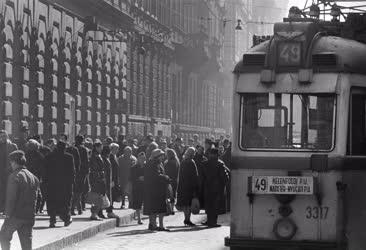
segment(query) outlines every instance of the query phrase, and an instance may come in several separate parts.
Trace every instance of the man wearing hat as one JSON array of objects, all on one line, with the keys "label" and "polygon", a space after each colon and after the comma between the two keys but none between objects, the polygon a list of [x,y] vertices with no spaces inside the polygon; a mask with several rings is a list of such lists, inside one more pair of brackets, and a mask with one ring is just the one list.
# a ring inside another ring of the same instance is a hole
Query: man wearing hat
[{"label": "man wearing hat", "polygon": [[57,145],[54,151],[45,158],[45,176],[44,181],[47,192],[47,211],[50,218],[50,228],[54,228],[56,223],[56,217],[58,214],[64,222],[64,226],[68,226],[72,223],[71,214],[71,203],[73,192],[73,188],[75,176],[75,170],[73,156],[65,151],[67,144],[63,141],[60,140]]},{"label": "man wearing hat", "polygon": [[29,138],[29,130],[27,126],[23,126],[21,127],[20,128],[20,137],[17,139],[15,141],[19,149],[25,151],[25,146]]},{"label": "man wearing hat", "polygon": [[4,130],[0,130],[0,212],[1,214],[4,210],[5,204],[6,186],[6,182],[7,182],[9,168],[10,168],[8,160],[8,155],[12,152],[16,150],[17,150],[17,146],[9,140],[8,133]]},{"label": "man wearing hat", "polygon": [[208,151],[209,156],[208,161],[204,162],[203,173],[203,186],[204,194],[205,208],[207,216],[207,225],[210,227],[218,227],[221,226],[217,224],[218,215],[226,213],[226,207],[225,188],[229,180],[230,172],[229,170],[221,160],[219,160],[219,152],[217,148],[213,148]]},{"label": "man wearing hat", "polygon": [[10,243],[13,233],[17,231],[20,240],[21,246],[23,250],[32,250],[32,230],[35,220],[35,205],[37,197],[37,193],[39,186],[39,180],[29,171],[25,168],[26,160],[25,155],[23,151],[18,150],[13,152],[9,156],[9,160],[12,171],[8,179],[6,191],[6,201],[5,214],[6,218],[0,232],[0,238],[1,248],[4,250],[10,250]]},{"label": "man wearing hat", "polygon": [[75,207],[78,211],[78,214],[81,215],[82,213],[82,204],[81,200],[83,192],[86,191],[87,194],[89,188],[84,186],[89,186],[87,178],[89,171],[89,162],[88,151],[86,147],[84,145],[84,136],[78,134],[75,138],[75,146],[78,151],[80,158],[80,168],[78,172],[76,172],[76,174],[74,192],[73,198],[72,207],[71,211],[72,215],[75,215]]}]

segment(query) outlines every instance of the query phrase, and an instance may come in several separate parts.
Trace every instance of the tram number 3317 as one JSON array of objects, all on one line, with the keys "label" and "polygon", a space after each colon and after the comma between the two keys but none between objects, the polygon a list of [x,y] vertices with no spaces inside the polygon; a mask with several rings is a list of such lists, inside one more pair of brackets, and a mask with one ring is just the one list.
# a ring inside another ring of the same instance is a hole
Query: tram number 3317
[{"label": "tram number 3317", "polygon": [[306,218],[309,219],[323,219],[321,220],[327,219],[329,208],[330,207],[322,206],[310,206],[306,207]]}]

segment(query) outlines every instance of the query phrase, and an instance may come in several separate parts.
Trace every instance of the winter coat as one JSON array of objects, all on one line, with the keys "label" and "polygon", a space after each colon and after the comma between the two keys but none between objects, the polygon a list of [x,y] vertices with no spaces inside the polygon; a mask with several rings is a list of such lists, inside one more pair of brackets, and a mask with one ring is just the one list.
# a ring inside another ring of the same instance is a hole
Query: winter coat
[{"label": "winter coat", "polygon": [[11,173],[8,179],[7,187],[5,214],[10,217],[34,222],[37,193],[39,186],[39,179],[24,167],[20,167],[12,173]]},{"label": "winter coat", "polygon": [[79,152],[77,148],[73,146],[68,146],[66,149],[66,153],[68,153],[72,155],[74,160],[74,165],[76,174],[78,175],[80,170],[80,165],[81,165]]},{"label": "winter coat", "polygon": [[8,155],[12,152],[18,149],[16,145],[16,144],[13,143],[9,141],[5,143],[0,144],[0,213],[4,211],[5,205],[6,188],[8,175],[9,175],[9,167]]},{"label": "winter coat", "polygon": [[78,150],[80,158],[80,170],[77,175],[76,178],[76,183],[75,192],[82,192],[86,189],[87,190],[89,190],[89,185],[87,179],[89,172],[89,161],[88,150],[85,146],[81,145],[77,145],[76,147]]},{"label": "winter coat", "polygon": [[204,195],[203,178],[203,170],[207,159],[204,155],[196,154],[194,158],[197,168],[199,177],[199,197],[200,205],[201,207],[205,207],[204,202]]},{"label": "winter coat", "polygon": [[145,168],[144,177],[144,209],[143,214],[147,215],[159,214],[164,213],[164,215],[167,211],[166,209],[167,189],[170,179],[165,173],[162,163],[158,162],[159,161],[153,159],[148,162]]},{"label": "winter coat", "polygon": [[44,184],[47,191],[47,209],[49,214],[57,213],[55,214],[64,213],[70,211],[72,195],[73,195],[73,187],[75,179],[75,171],[73,157],[69,154],[64,151],[60,150],[56,148],[53,152],[46,157],[45,162],[45,171]]},{"label": "winter coat", "polygon": [[136,165],[135,165],[131,168],[130,179],[132,186],[132,209],[141,209],[143,201],[144,195],[144,180],[142,180],[144,177],[145,166],[144,164],[142,165],[137,163]]},{"label": "winter coat", "polygon": [[225,187],[228,181],[229,181],[230,171],[221,160],[209,160],[205,162],[203,170],[203,181],[204,197],[206,213],[216,214],[217,215],[226,213],[226,206]]},{"label": "winter coat", "polygon": [[130,157],[125,157],[125,155],[122,155],[122,156],[118,158],[119,172],[118,170],[119,178],[119,183],[123,192],[126,192],[126,188],[127,188],[130,177],[130,170],[132,166],[136,164],[137,160],[132,154]]},{"label": "winter coat", "polygon": [[50,148],[46,146],[42,145],[41,145],[39,149],[39,151],[43,156],[44,157],[45,157],[52,152]]},{"label": "winter coat", "polygon": [[91,189],[91,191],[102,195],[106,194],[106,187],[105,168],[104,163],[102,158],[100,154],[93,150],[92,155],[90,161],[90,172],[89,177]]},{"label": "winter coat", "polygon": [[120,185],[119,182],[119,176],[118,172],[119,168],[118,159],[116,155],[110,154],[110,155],[109,159],[111,163],[112,175],[112,181],[113,181],[115,186]]},{"label": "winter coat", "polygon": [[25,155],[26,159],[26,166],[29,171],[38,178],[39,181],[42,181],[43,177],[45,174],[45,170],[44,163],[45,165],[45,160],[44,156],[38,151],[36,150],[30,150],[32,151],[27,151]]},{"label": "winter coat", "polygon": [[230,170],[231,168],[231,147],[227,147],[229,148],[226,148],[222,156],[221,155],[221,159]]},{"label": "winter coat", "polygon": [[167,160],[165,163],[164,168],[165,172],[169,177],[171,179],[171,183],[173,191],[173,197],[175,200],[178,184],[178,175],[180,167],[180,165],[179,161],[173,160]]},{"label": "winter coat", "polygon": [[105,175],[106,185],[106,193],[109,200],[112,201],[112,196],[111,198],[112,192],[112,168],[111,163],[109,159],[109,157],[106,157],[102,156],[105,172],[104,170]]},{"label": "winter coat", "polygon": [[199,194],[199,179],[198,174],[197,167],[193,159],[186,159],[184,160],[183,160],[180,166],[179,172],[179,176],[177,192],[177,207],[190,207],[193,198],[196,197],[198,198]]}]

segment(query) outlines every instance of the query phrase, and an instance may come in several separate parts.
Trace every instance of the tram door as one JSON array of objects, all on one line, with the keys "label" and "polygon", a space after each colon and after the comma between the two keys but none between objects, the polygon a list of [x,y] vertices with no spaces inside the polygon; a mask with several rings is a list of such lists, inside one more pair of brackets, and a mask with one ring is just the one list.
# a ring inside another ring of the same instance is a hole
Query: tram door
[{"label": "tram door", "polygon": [[354,157],[363,160],[352,163],[348,166],[345,166],[346,170],[344,173],[344,183],[347,185],[345,191],[345,197],[346,231],[348,238],[349,246],[349,250],[364,250],[366,247],[366,238],[365,240],[366,230],[365,224],[366,220],[366,167],[366,90],[354,89],[351,93],[348,137],[347,154],[351,159]]}]

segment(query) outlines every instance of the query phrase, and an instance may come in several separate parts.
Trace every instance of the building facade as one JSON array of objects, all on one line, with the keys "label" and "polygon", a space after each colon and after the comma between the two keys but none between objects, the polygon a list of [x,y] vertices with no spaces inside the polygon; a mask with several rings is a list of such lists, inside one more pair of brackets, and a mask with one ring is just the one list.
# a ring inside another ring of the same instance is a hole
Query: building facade
[{"label": "building facade", "polygon": [[197,133],[203,136],[229,133],[224,114],[230,112],[224,102],[223,47],[225,8],[224,1],[163,0],[5,0],[0,2],[0,15],[1,45],[0,63],[3,69],[0,74],[0,86],[1,106],[0,113],[1,129],[5,129],[12,137],[18,137],[23,126],[28,126],[31,134],[38,134],[47,139],[65,133],[72,136],[79,133],[94,138],[100,137],[124,135],[132,137],[143,136],[149,133],[169,137],[172,133],[187,138]]}]

